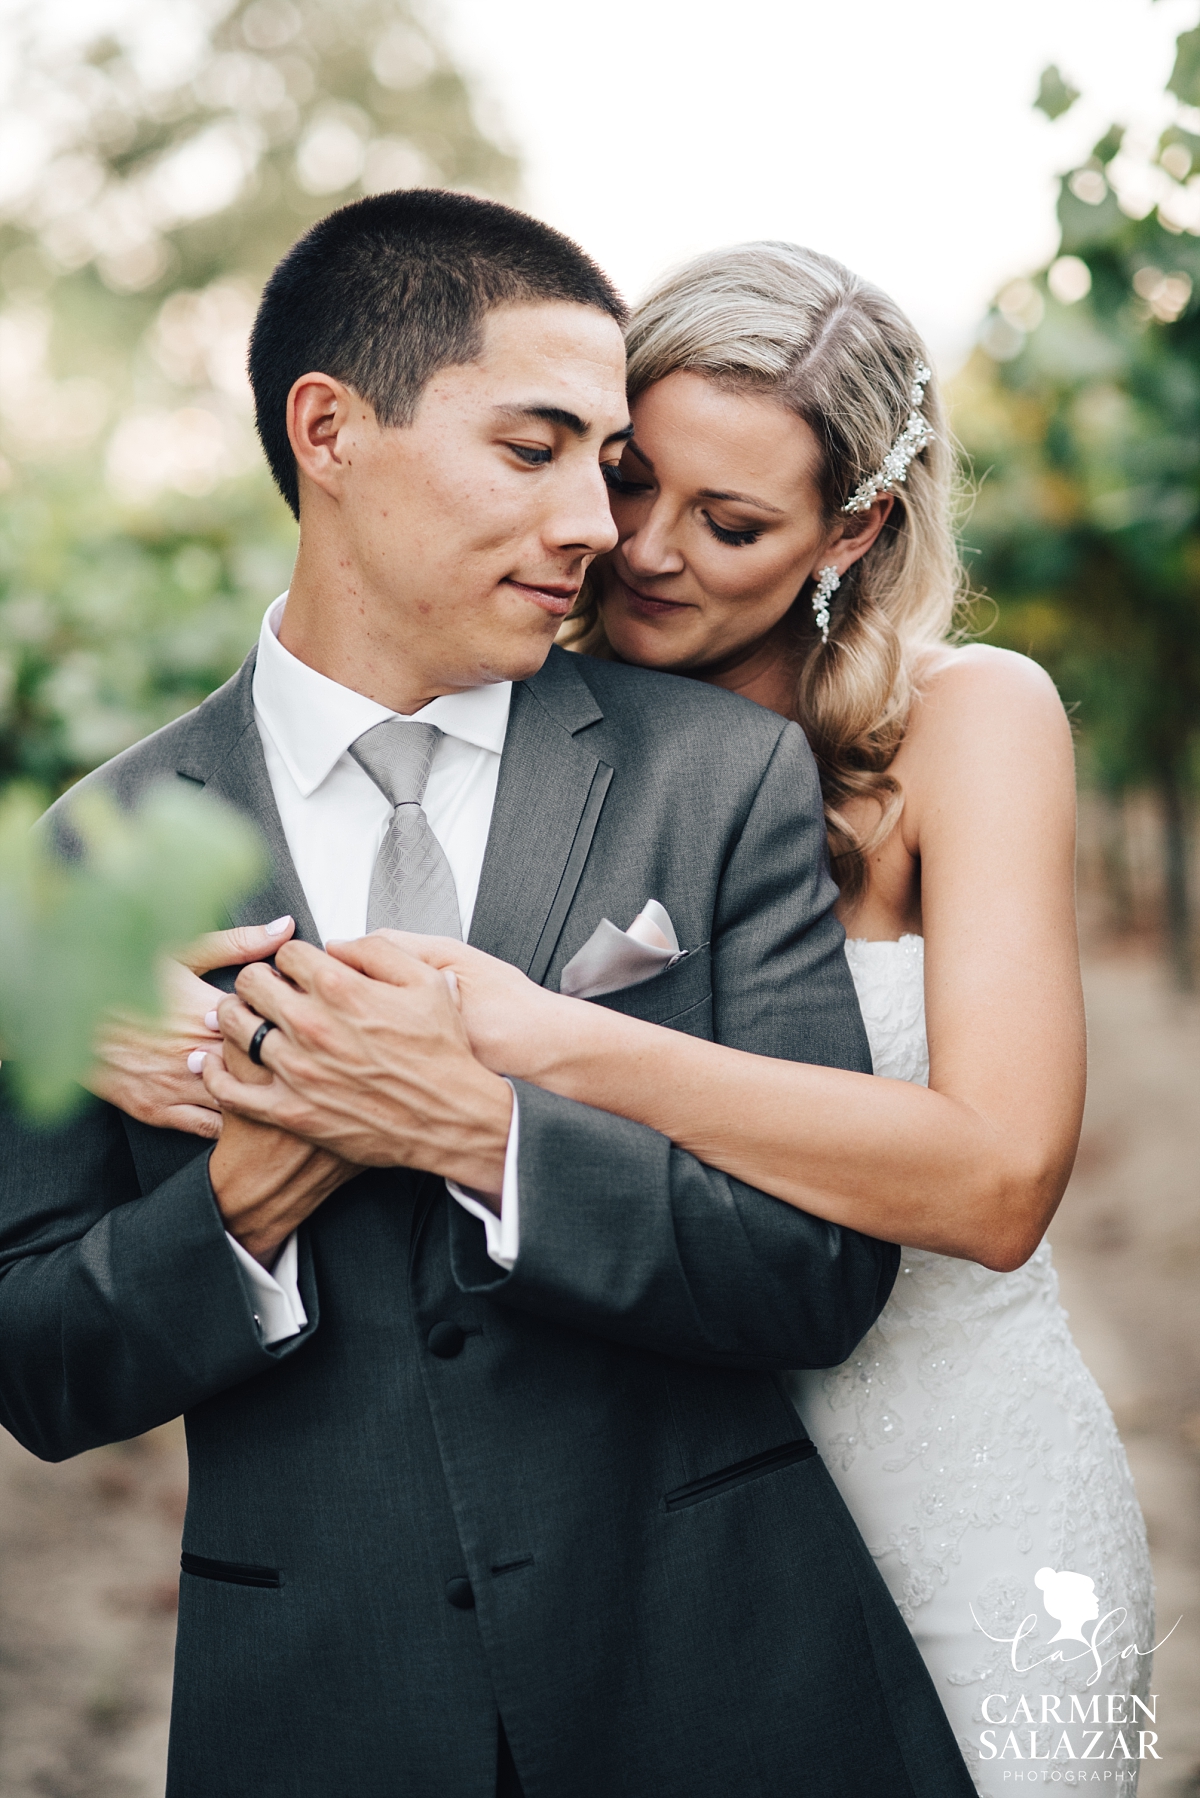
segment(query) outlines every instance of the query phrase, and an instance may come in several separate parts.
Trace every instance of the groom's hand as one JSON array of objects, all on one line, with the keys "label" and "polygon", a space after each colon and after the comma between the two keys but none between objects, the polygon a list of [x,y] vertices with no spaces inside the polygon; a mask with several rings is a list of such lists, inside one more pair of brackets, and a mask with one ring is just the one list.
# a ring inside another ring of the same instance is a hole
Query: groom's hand
[{"label": "groom's hand", "polygon": [[[336,1155],[283,1131],[230,1113],[209,1164],[209,1176],[226,1231],[269,1270],[286,1238],[337,1188],[360,1170]],[[227,1072],[240,1082],[249,1085],[270,1081],[271,1075],[256,1065],[231,1041],[226,1041],[223,1051]],[[220,1057],[210,1053],[207,1064],[218,1065]]]},{"label": "groom's hand", "polygon": [[264,966],[247,967],[237,979],[237,994],[218,1008],[224,1037],[245,1052],[264,1019],[276,1025],[262,1041],[261,1060],[273,1077],[263,1086],[237,1080],[211,1058],[204,1071],[205,1083],[226,1112],[287,1131],[360,1166],[402,1166],[433,1171],[499,1203],[512,1107],[511,1088],[476,1060],[444,975],[396,948],[389,948],[383,979],[372,979],[309,946],[291,941],[280,950],[275,963],[285,979]]}]

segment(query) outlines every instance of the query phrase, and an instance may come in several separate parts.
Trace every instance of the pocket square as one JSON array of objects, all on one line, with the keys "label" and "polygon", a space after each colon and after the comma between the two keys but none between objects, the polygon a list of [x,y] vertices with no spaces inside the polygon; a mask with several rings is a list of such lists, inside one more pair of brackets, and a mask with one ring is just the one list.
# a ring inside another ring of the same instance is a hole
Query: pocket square
[{"label": "pocket square", "polygon": [[593,999],[649,980],[682,959],[676,933],[666,908],[650,899],[626,932],[618,929],[609,919],[603,919],[587,942],[565,966],[560,977],[560,992],[569,996]]}]

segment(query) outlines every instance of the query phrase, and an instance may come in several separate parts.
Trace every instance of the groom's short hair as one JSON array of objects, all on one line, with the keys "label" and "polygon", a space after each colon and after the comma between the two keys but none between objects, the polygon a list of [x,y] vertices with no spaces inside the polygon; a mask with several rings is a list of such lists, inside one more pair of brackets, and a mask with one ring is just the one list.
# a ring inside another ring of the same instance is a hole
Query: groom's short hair
[{"label": "groom's short hair", "polygon": [[319,370],[344,383],[371,404],[381,425],[411,424],[427,381],[442,367],[472,362],[481,352],[484,314],[501,304],[561,301],[596,307],[623,325],[627,310],[606,276],[574,242],[545,224],[497,202],[440,190],[408,190],[377,195],[349,204],[316,223],[284,256],[267,283],[251,336],[249,362],[259,436],[276,482],[294,514],[299,515],[298,477],[286,427],[286,398],[298,377]]}]

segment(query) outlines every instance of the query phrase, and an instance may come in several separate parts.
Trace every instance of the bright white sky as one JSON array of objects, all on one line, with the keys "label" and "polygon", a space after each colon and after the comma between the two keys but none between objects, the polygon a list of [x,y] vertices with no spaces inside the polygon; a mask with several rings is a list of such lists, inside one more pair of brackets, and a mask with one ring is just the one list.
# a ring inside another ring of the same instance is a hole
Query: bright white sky
[{"label": "bright white sky", "polygon": [[[1177,34],[1200,19],[1200,0],[623,0],[417,0],[476,85],[481,121],[517,149],[525,168],[525,204],[581,241],[634,299],[659,272],[701,249],[755,237],[791,238],[833,254],[895,295],[925,334],[944,374],[962,360],[989,299],[1006,280],[1044,264],[1055,251],[1055,174],[1083,159],[1114,118],[1134,127],[1151,143],[1169,112],[1163,91]],[[99,20],[141,18],[166,59],[188,60],[189,22],[222,0],[43,0],[43,17],[73,31]],[[1052,61],[1085,97],[1053,125],[1031,107],[1040,73]],[[24,1],[0,0],[0,21]]]},{"label": "bright white sky", "polygon": [[[465,68],[474,73],[525,165],[527,206],[582,241],[632,298],[661,270],[701,249],[754,237],[792,238],[832,254],[889,290],[914,318],[946,372],[964,355],[980,315],[999,285],[1046,262],[1056,246],[1054,175],[1082,159],[1114,118],[1158,132],[1176,35],[1200,17],[1197,0],[859,0],[495,0],[434,0],[430,7]],[[1085,97],[1053,125],[1030,107],[1042,69],[1052,61]]]}]

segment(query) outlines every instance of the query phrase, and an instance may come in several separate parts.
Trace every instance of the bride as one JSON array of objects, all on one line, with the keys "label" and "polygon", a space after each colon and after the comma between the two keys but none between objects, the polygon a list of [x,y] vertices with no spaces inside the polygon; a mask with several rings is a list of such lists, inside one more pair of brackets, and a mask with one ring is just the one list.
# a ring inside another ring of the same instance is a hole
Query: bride
[{"label": "bride", "polygon": [[[790,1392],[917,1640],[981,1792],[999,1794],[1022,1758],[1081,1759],[1089,1731],[1054,1728],[1054,1717],[1115,1714],[1108,1692],[1145,1695],[1151,1647],[1152,1583],[1143,1523],[1111,1413],[1071,1339],[1044,1235],[1070,1175],[1082,1113],[1086,1056],[1074,917],[1074,768],[1069,727],[1050,679],[1022,656],[948,640],[960,580],[950,524],[952,452],[937,389],[915,330],[890,300],[829,259],[789,245],[757,244],[701,257],[659,286],[634,314],[627,338],[634,433],[611,490],[620,543],[593,571],[565,635],[574,648],[727,686],[801,723],[818,758],[847,953],[870,1041],[876,1078],[762,1060],[539,990],[477,952],[439,944],[438,963],[455,967],[471,1040],[491,1066],[653,1126],[708,1163],[820,1216],[905,1245],[895,1289],[876,1326],[842,1368],[790,1376]],[[1093,1584],[1100,1628],[1051,1650],[1059,1624],[1047,1592],[1063,1569]],[[1108,1730],[1102,1743],[1135,1791],[1137,1770]]]},{"label": "bride", "polygon": [[[950,521],[953,457],[938,391],[916,332],[892,302],[827,257],[769,242],[703,256],[663,282],[635,312],[628,335],[633,438],[610,485],[620,543],[592,571],[564,636],[574,649],[719,684],[800,722],[818,759],[849,960],[872,1049],[876,1078],[753,1057],[535,987],[514,970],[456,942],[398,937],[407,950],[454,971],[471,1043],[489,1066],[652,1126],[706,1162],[813,1214],[905,1245],[895,1291],[875,1327],[844,1367],[787,1377],[791,1394],[917,1640],[981,1792],[998,1795],[1035,1758],[1062,1770],[1100,1753],[1134,1791],[1142,1711],[1118,1740],[1118,1725],[1147,1693],[1153,1591],[1143,1524],[1112,1416],[1072,1342],[1043,1235],[1069,1179],[1082,1113],[1086,1054],[1073,910],[1074,776],[1070,730],[1051,681],[1024,657],[950,638],[960,580]],[[1068,1640],[1050,1603],[1076,1577],[1095,1595]],[[1087,1720],[1114,1723],[1089,1750]],[[212,1106],[197,1078],[185,1101]]]}]

